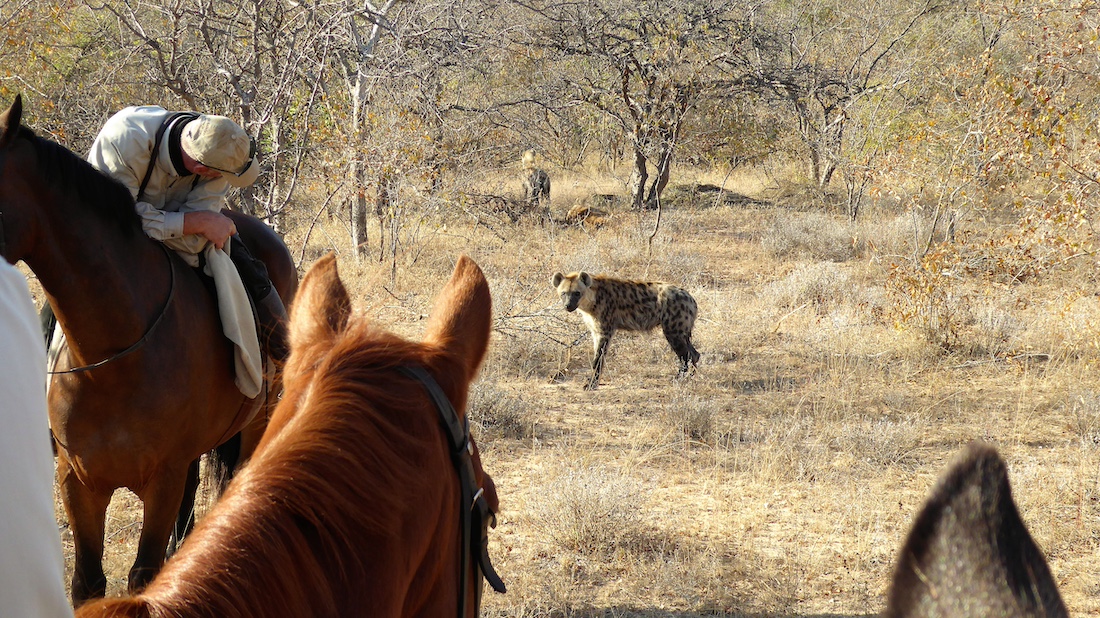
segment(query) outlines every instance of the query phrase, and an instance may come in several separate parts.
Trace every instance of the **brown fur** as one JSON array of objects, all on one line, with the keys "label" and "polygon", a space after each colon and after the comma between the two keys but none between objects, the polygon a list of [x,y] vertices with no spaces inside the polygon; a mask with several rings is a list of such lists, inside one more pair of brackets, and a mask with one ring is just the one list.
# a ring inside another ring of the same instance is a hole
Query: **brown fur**
[{"label": "brown fur", "polygon": [[953,617],[1066,617],[1067,613],[1043,554],[1030,535],[1013,502],[1005,463],[991,445],[971,444],[962,454],[939,482],[916,520],[899,556],[885,614],[886,618]]},{"label": "brown fur", "polygon": [[594,276],[582,271],[567,274],[557,273],[549,280],[561,297],[565,309],[571,312],[579,309],[591,333],[594,347],[593,374],[584,388],[591,390],[597,387],[602,370],[605,354],[611,338],[616,330],[648,331],[661,326],[667,341],[679,359],[679,376],[688,373],[688,365],[697,366],[700,355],[691,342],[692,333],[698,310],[696,301],[686,290],[667,283],[631,281],[601,276]]},{"label": "brown fur", "polygon": [[[460,414],[464,411],[469,383],[474,377],[488,345],[491,303],[487,284],[476,264],[463,256],[440,299],[423,344],[405,341],[363,320],[352,320],[350,302],[331,255],[321,259],[305,277],[292,312],[292,351],[284,376],[286,392],[253,459],[147,590],[134,598],[103,601],[81,608],[77,616],[272,616],[453,616],[458,602],[459,487],[438,414],[421,385],[396,372],[396,366],[418,363],[434,376]],[[474,467],[494,512],[497,508],[495,486],[482,469],[475,445]]]}]

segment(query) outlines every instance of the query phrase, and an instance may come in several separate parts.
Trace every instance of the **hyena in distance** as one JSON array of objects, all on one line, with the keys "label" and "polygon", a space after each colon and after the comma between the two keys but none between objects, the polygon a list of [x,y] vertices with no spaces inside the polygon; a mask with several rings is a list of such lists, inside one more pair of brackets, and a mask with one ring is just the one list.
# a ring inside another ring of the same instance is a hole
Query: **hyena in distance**
[{"label": "hyena in distance", "polygon": [[1026,528],[1012,498],[1006,464],[994,448],[984,444],[970,444],[941,479],[919,514],[899,555],[884,618],[989,617],[1066,618],[1068,614],[1044,556]]},{"label": "hyena in distance", "polygon": [[606,352],[611,338],[616,330],[649,331],[661,325],[667,341],[679,359],[679,376],[686,375],[690,365],[695,368],[701,355],[692,344],[691,337],[698,310],[696,301],[688,292],[674,285],[662,282],[639,282],[592,275],[585,272],[576,272],[566,275],[558,272],[550,278],[568,312],[580,311],[593,339],[594,355],[592,363],[593,372],[585,387],[586,391],[597,388]]},{"label": "hyena in distance", "polygon": [[528,150],[523,154],[522,165],[524,173],[524,200],[528,207],[536,207],[541,210],[540,216],[550,215],[550,202],[551,182],[548,173],[535,165],[535,151]]}]

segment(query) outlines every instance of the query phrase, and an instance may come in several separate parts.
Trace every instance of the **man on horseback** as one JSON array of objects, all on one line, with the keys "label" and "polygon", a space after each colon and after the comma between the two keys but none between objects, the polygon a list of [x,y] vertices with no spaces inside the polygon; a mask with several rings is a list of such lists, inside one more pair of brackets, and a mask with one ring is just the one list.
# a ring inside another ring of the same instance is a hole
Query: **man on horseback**
[{"label": "man on horseback", "polygon": [[259,175],[255,143],[240,126],[227,117],[187,112],[171,112],[157,106],[133,106],[119,111],[106,122],[93,144],[87,159],[93,166],[126,186],[134,197],[144,231],[151,237],[174,249],[193,266],[199,266],[199,254],[206,258],[208,271],[218,282],[219,297],[224,293],[217,268],[210,269],[223,251],[228,254],[255,307],[256,317],[269,357],[284,361],[289,350],[286,338],[287,313],[278,293],[273,286],[263,262],[254,258],[239,237],[233,220],[221,213],[225,196],[231,187],[243,188],[251,185]]}]

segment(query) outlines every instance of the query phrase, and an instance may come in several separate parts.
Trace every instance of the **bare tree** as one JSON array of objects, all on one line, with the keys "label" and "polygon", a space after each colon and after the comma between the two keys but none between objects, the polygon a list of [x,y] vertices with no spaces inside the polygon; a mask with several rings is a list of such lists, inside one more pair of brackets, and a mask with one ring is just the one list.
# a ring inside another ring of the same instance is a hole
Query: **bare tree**
[{"label": "bare tree", "polygon": [[752,50],[745,53],[730,56],[727,65],[731,79],[731,93],[745,89],[787,106],[793,113],[798,135],[805,148],[813,180],[821,188],[827,187],[845,156],[845,132],[858,106],[875,103],[875,98],[888,91],[895,91],[908,82],[913,64],[907,57],[907,51],[921,33],[920,28],[930,18],[953,4],[952,0],[923,0],[918,4],[892,3],[859,4],[835,0],[817,0],[810,3],[785,3],[764,5],[751,14]]},{"label": "bare tree", "polygon": [[555,70],[546,72],[562,81],[575,100],[596,109],[614,120],[628,137],[632,156],[632,173],[629,185],[634,209],[654,208],[669,180],[671,165],[686,121],[698,103],[715,84],[716,69],[746,41],[742,11],[736,3],[713,1],[673,3],[650,0],[643,2],[600,0],[586,3],[558,2],[536,4],[520,0],[517,4],[528,10],[535,25],[517,43],[554,53]]},{"label": "bare tree", "polygon": [[217,0],[176,0],[156,5],[135,0],[113,0],[107,3],[88,0],[87,4],[102,19],[116,24],[120,44],[138,50],[147,79],[163,90],[151,92],[146,102],[166,99],[164,92],[170,93],[190,109],[227,115],[238,120],[259,144],[263,175],[259,184],[241,191],[238,202],[244,211],[263,216],[276,228],[303,171],[313,112],[324,65],[317,60],[327,52],[322,26],[313,12],[293,4],[255,0],[236,2]]}]

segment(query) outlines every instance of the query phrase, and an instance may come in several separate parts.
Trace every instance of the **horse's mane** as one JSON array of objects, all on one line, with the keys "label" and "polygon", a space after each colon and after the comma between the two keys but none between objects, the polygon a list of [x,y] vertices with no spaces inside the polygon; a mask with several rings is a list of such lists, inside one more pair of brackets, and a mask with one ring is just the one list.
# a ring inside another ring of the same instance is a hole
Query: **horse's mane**
[{"label": "horse's mane", "polygon": [[98,170],[85,160],[60,144],[39,137],[28,127],[20,126],[19,137],[30,142],[35,150],[39,170],[48,184],[65,192],[108,220],[115,223],[128,234],[140,230],[140,219],[136,212],[133,197],[127,187]]},{"label": "horse's mane", "polygon": [[262,447],[177,555],[142,596],[114,601],[117,615],[152,616],[231,616],[248,607],[253,615],[338,615],[336,600],[371,584],[370,567],[379,568],[372,547],[362,547],[365,534],[382,538],[401,529],[404,515],[424,505],[402,503],[407,497],[423,493],[407,489],[429,485],[447,486],[446,479],[425,464],[440,455],[452,475],[442,430],[422,386],[394,370],[399,366],[418,362],[442,378],[465,375],[463,369],[449,366],[444,357],[433,357],[432,349],[375,329],[365,321],[352,326],[335,340],[296,344],[294,362],[304,363],[312,377],[290,382],[274,418],[293,414]]}]

